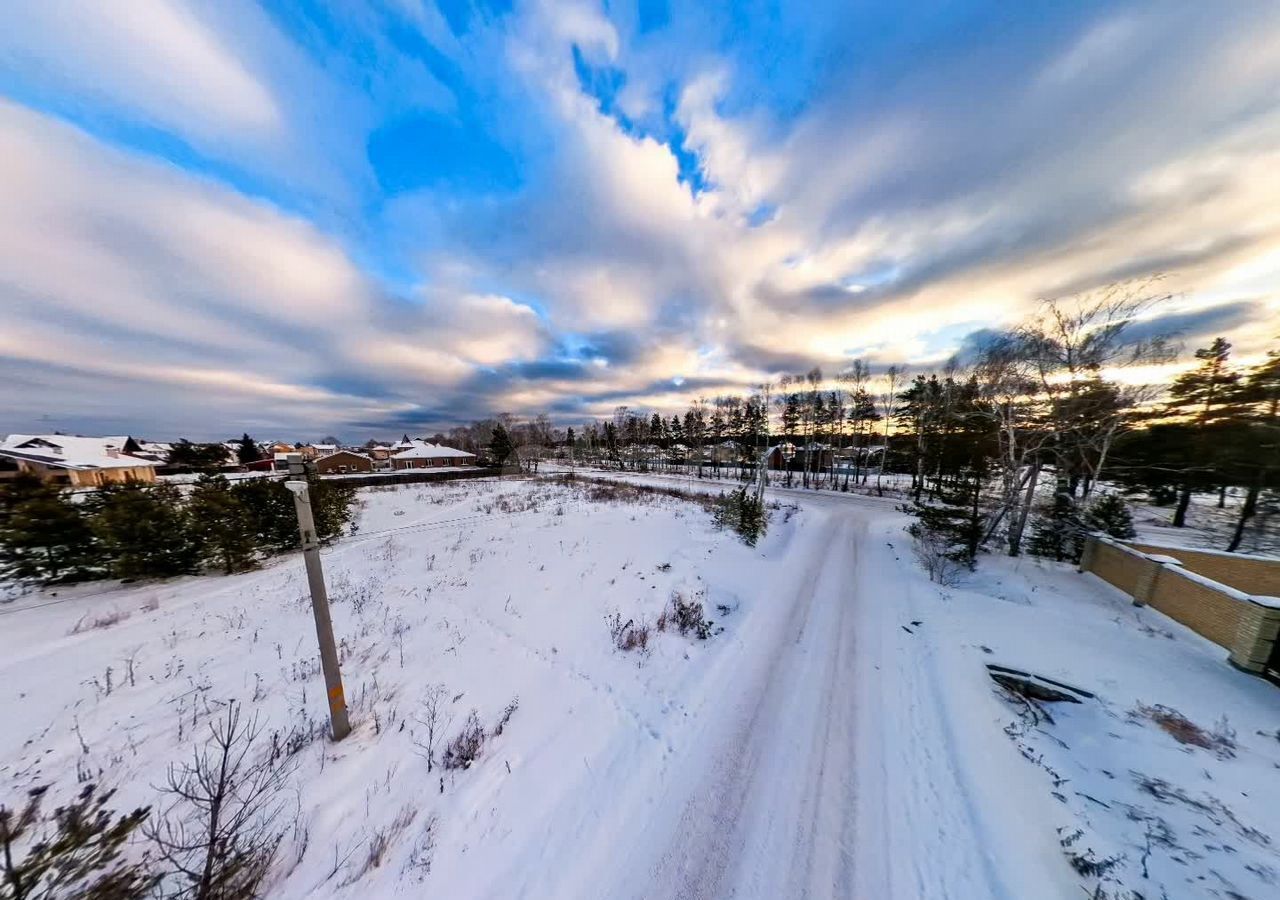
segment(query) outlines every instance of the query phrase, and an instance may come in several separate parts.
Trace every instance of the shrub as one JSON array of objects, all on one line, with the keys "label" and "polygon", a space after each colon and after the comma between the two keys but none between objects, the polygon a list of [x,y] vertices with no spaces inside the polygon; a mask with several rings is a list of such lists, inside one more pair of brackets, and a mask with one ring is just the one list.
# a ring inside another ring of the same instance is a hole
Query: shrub
[{"label": "shrub", "polygon": [[468,769],[481,754],[487,736],[475,710],[472,710],[462,730],[447,744],[441,759],[441,766],[446,769]]},{"label": "shrub", "polygon": [[647,651],[651,628],[645,623],[637,623],[632,619],[628,619],[624,623],[619,612],[606,617],[606,623],[609,629],[613,644],[616,649],[626,652],[636,650]]},{"label": "shrub", "polygon": [[712,635],[713,622],[705,618],[703,603],[695,598],[686,598],[681,592],[673,592],[670,605],[671,621],[682,636],[692,634],[700,640],[706,640]]}]

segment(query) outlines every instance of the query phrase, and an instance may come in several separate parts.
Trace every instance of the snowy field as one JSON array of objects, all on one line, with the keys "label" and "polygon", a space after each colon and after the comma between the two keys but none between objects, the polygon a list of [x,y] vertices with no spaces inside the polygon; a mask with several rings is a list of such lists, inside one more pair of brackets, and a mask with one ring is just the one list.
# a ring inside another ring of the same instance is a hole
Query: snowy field
[{"label": "snowy field", "polygon": [[[989,556],[960,587],[938,588],[916,566],[895,499],[775,489],[769,532],[754,550],[714,527],[704,505],[675,497],[620,494],[589,484],[516,479],[363,490],[357,533],[324,552],[355,732],[339,745],[325,740],[325,705],[300,558],[287,556],[245,575],[31,593],[0,606],[0,673],[7,726],[0,734],[0,797],[51,782],[63,797],[87,777],[118,787],[117,805],[153,803],[166,765],[183,757],[223,704],[236,699],[261,717],[264,747],[293,764],[282,822],[287,830],[270,883],[269,897],[829,898],[1264,898],[1280,895],[1280,689],[1229,668],[1223,651],[1096,579],[1063,566]],[[474,711],[489,737],[470,768],[426,771],[425,701],[438,685],[450,739]],[[989,680],[988,663],[1029,670],[1093,693],[1083,704],[1029,704]],[[702,600],[716,632],[706,641],[655,626],[674,594]],[[605,621],[613,615],[654,626],[645,651],[616,649]],[[725,486],[683,477],[597,476],[716,493]]]},{"label": "snowy field", "polygon": [[[6,725],[0,732],[0,777],[6,799],[48,782],[64,797],[85,777],[118,787],[117,805],[152,804],[166,764],[183,758],[225,702],[238,699],[260,717],[267,740],[295,758],[289,824],[271,896],[420,894],[423,879],[444,896],[509,896],[545,877],[540,860],[548,844],[635,814],[606,802],[642,758],[661,761],[684,749],[675,737],[706,670],[721,655],[733,652],[780,567],[765,555],[785,544],[790,528],[778,525],[761,553],[714,529],[703,507],[671,498],[589,501],[585,493],[549,484],[485,481],[363,491],[357,533],[323,554],[355,733],[339,745],[329,743],[315,637],[300,556],[273,560],[260,571],[229,577],[195,577],[159,584],[32,593],[0,608],[0,669]],[[509,721],[471,769],[428,773],[423,751],[422,701],[437,683],[445,689],[449,739],[474,710],[488,731],[516,703]],[[655,635],[645,653],[614,650],[605,616],[655,620],[675,592],[701,599],[723,633],[706,642],[672,633]]]}]

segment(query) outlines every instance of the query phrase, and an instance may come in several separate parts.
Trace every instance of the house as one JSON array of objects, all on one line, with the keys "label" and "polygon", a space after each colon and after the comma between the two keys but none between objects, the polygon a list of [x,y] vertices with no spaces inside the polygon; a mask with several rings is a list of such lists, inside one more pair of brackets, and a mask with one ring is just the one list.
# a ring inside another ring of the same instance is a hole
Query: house
[{"label": "house", "polygon": [[396,453],[390,458],[395,471],[448,466],[473,465],[476,455],[464,451],[429,443],[425,441],[413,441],[411,447]]},{"label": "house", "polygon": [[323,456],[317,457],[314,461],[315,472],[322,475],[333,474],[367,473],[374,471],[374,462],[369,456],[349,450],[337,450]]},{"label": "house", "polygon": [[95,487],[110,483],[133,481],[151,483],[155,481],[156,461],[132,455],[142,450],[141,446],[129,436],[91,437],[55,434],[51,435],[9,435],[0,445],[0,477],[12,477],[20,472],[33,472],[43,479],[78,487]]}]

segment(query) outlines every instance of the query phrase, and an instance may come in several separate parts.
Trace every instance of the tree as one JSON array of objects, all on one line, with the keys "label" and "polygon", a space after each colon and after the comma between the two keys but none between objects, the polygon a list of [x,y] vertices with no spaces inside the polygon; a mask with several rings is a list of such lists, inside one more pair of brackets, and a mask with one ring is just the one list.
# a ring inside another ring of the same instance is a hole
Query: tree
[{"label": "tree", "polygon": [[248,465],[259,460],[263,457],[263,453],[261,449],[250,435],[245,432],[239,442],[237,454],[237,458],[241,465]]},{"label": "tree", "polygon": [[197,483],[190,497],[188,509],[193,525],[193,532],[199,540],[204,560],[220,567],[226,575],[249,568],[255,561],[256,542],[249,515],[238,493],[233,491],[224,477],[206,475]]},{"label": "tree", "polygon": [[1132,516],[1127,505],[1119,495],[1114,493],[1107,493],[1102,495],[1090,505],[1084,516],[1084,526],[1090,532],[1101,532],[1118,540],[1130,540],[1136,537]]},{"label": "tree", "polygon": [[494,425],[489,443],[490,456],[496,465],[501,466],[505,465],[514,451],[514,443],[507,429],[502,423],[498,422]]},{"label": "tree", "polygon": [[1085,528],[1073,499],[1064,491],[1055,492],[1053,500],[1033,524],[1032,536],[1029,542],[1029,551],[1034,555],[1053,559],[1060,562],[1065,561],[1078,562],[1082,553]]},{"label": "tree", "polygon": [[144,832],[156,847],[167,870],[164,875],[167,896],[195,900],[248,900],[257,896],[283,833],[275,825],[280,809],[279,795],[289,770],[266,755],[253,753],[260,731],[256,718],[244,719],[240,704],[229,703],[225,716],[211,724],[209,742],[195,751],[190,762],[169,766],[164,792],[170,797],[169,805],[144,826]]},{"label": "tree", "polygon": [[[1196,426],[1198,440],[1193,448],[1194,454],[1188,461],[1193,468],[1214,468],[1217,448],[1208,438],[1208,428],[1230,418],[1236,409],[1230,401],[1238,395],[1240,375],[1229,366],[1231,344],[1219,336],[1208,346],[1194,352],[1199,365],[1177,377],[1169,389],[1169,398],[1165,406],[1166,416],[1192,416]],[[1188,477],[1181,480],[1177,505],[1171,524],[1175,527],[1184,527],[1192,493],[1199,479]]]},{"label": "tree", "polygon": [[187,469],[197,471],[212,471],[220,468],[226,463],[227,455],[226,447],[216,443],[194,443],[182,438],[172,446],[166,458],[166,464],[175,469]]},{"label": "tree", "polygon": [[[149,895],[155,880],[142,862],[126,862],[119,857],[123,845],[144,822],[150,810],[141,807],[121,817],[105,807],[114,792],[98,792],[94,784],[86,784],[76,799],[54,811],[51,822],[42,822],[40,806],[47,788],[32,789],[21,811],[0,807],[0,900],[61,900],[66,897],[81,900],[133,900]],[[42,824],[42,833],[22,854],[18,846]]]},{"label": "tree", "polygon": [[92,528],[83,506],[77,503],[55,483],[43,481],[35,474],[22,472],[0,488],[0,572],[13,579],[56,582],[81,578],[100,568],[102,561]]},{"label": "tree", "polygon": [[198,558],[198,550],[194,543],[188,518],[177,489],[171,485],[144,485],[134,482],[106,485],[87,501],[92,529],[109,564],[112,576],[124,579],[174,576],[192,571]]}]

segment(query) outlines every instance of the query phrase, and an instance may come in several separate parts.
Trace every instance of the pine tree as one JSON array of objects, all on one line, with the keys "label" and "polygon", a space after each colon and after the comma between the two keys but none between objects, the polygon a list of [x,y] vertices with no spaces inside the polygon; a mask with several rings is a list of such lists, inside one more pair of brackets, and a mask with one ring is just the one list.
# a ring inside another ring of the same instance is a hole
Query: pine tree
[{"label": "pine tree", "polygon": [[1233,401],[1239,397],[1240,374],[1231,369],[1229,362],[1231,344],[1219,336],[1209,347],[1196,350],[1195,357],[1201,362],[1196,368],[1181,375],[1171,385],[1165,411],[1168,415],[1194,416],[1199,437],[1193,448],[1194,454],[1184,461],[1184,468],[1192,470],[1180,483],[1178,502],[1172,521],[1173,527],[1184,527],[1193,489],[1204,479],[1194,471],[1213,470],[1218,462],[1216,448],[1207,438],[1207,431],[1213,425],[1229,420],[1240,408]]},{"label": "pine tree", "polygon": [[261,449],[249,434],[245,432],[239,442],[237,457],[241,465],[248,465],[261,459],[263,455]]},{"label": "pine tree", "polygon": [[1079,514],[1074,501],[1066,491],[1057,491],[1052,502],[1034,522],[1028,549],[1031,554],[1060,561],[1078,562],[1083,549],[1083,539],[1086,528]]},{"label": "pine tree", "polygon": [[1120,540],[1130,540],[1136,537],[1132,516],[1127,505],[1119,494],[1107,493],[1102,495],[1091,504],[1084,516],[1084,528],[1090,532],[1102,532],[1113,538]]},{"label": "pine tree", "polygon": [[489,444],[489,452],[494,463],[499,466],[505,465],[514,451],[514,443],[507,429],[502,423],[498,422],[494,426]]},{"label": "pine tree", "polygon": [[177,489],[167,484],[146,486],[133,482],[106,485],[85,504],[90,512],[92,528],[107,559],[112,575],[118,578],[167,577],[193,571],[198,555],[188,518]]},{"label": "pine tree", "polygon": [[256,543],[250,517],[238,493],[234,492],[225,478],[218,476],[204,476],[197,484],[190,497],[188,509],[193,525],[193,532],[200,541],[203,559],[221,568],[223,572],[229,574],[249,568],[254,564]]},{"label": "pine tree", "polygon": [[44,482],[32,473],[20,473],[0,489],[0,572],[14,579],[53,582],[72,580],[90,575],[102,565],[100,551],[84,508],[73,500],[57,484]]},{"label": "pine tree", "polygon": [[[50,819],[43,819],[40,807],[46,788],[31,790],[27,801],[19,811],[0,806],[0,898],[19,900],[57,900],[62,897],[83,900],[139,900],[149,895],[157,879],[146,870],[146,862],[128,862],[121,859],[121,851],[130,837],[145,821],[150,809],[141,807],[121,817],[105,807],[113,792],[98,793],[94,784],[85,785],[76,799],[56,809]],[[38,826],[43,832],[32,841]]]}]

